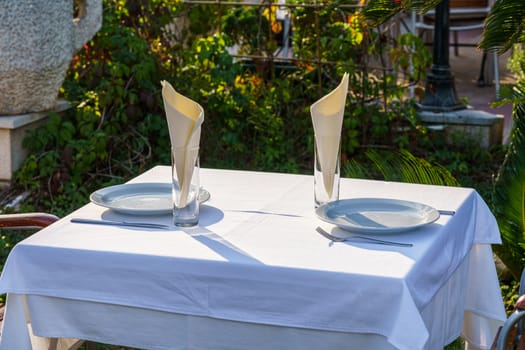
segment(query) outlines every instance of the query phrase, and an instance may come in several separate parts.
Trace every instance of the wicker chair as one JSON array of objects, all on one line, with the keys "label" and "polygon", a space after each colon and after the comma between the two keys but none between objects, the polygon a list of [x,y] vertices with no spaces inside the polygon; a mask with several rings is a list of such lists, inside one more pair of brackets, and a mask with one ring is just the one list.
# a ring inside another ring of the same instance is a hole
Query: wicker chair
[{"label": "wicker chair", "polygon": [[519,297],[515,304],[514,312],[510,315],[504,324],[499,330],[490,350],[525,350],[525,269],[524,269],[521,276],[519,291]]},{"label": "wicker chair", "polygon": [[19,213],[15,214],[0,214],[0,228],[22,229],[33,228],[43,228],[60,219],[56,216],[51,214],[43,213]]}]

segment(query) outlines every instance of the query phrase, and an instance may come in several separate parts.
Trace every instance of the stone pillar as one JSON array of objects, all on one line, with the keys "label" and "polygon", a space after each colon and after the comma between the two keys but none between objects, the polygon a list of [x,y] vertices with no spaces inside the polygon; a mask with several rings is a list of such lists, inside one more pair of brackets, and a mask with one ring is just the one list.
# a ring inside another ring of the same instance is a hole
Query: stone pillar
[{"label": "stone pillar", "polygon": [[27,130],[38,126],[45,122],[48,113],[64,110],[68,104],[57,100],[58,93],[75,52],[93,37],[102,25],[102,0],[0,0],[0,186],[8,184],[12,178],[12,174],[27,156],[22,144]]},{"label": "stone pillar", "polygon": [[[38,112],[51,109],[56,102],[58,93],[75,52],[83,46],[100,28],[102,21],[102,0],[54,0],[50,1],[34,0],[0,0],[0,115],[15,115],[32,112]],[[74,3],[78,5],[75,15]]]},{"label": "stone pillar", "polygon": [[475,109],[467,108],[467,109],[445,112],[440,112],[422,111],[418,113],[423,123],[427,126],[435,128],[438,127],[442,129],[452,143],[454,134],[462,135],[463,138],[468,138],[477,143],[482,148],[487,148],[492,145],[498,144],[502,144],[503,140],[503,135],[504,119],[503,115],[498,115]]},{"label": "stone pillar", "polygon": [[[0,188],[7,187],[11,182],[13,172],[17,170],[28,155],[27,151],[23,146],[23,140],[28,130],[41,126],[46,122],[49,112],[36,112],[27,114],[0,116]],[[56,102],[52,112],[61,112],[69,108],[70,104],[62,99]]]}]

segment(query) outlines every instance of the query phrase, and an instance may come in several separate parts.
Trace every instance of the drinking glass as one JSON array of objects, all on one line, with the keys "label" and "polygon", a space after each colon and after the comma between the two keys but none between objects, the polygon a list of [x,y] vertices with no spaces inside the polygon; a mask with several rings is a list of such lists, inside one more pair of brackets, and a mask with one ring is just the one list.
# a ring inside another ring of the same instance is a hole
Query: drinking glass
[{"label": "drinking glass", "polygon": [[315,164],[314,169],[314,202],[316,208],[325,203],[337,200],[339,199],[340,175],[340,143],[335,156],[337,157],[335,161],[335,170],[332,176],[326,175],[324,174],[330,170],[326,169],[323,169],[318,152],[319,152],[316,140],[314,151],[314,160]]},{"label": "drinking glass", "polygon": [[181,147],[179,148],[172,148],[172,185],[173,207],[173,221],[175,226],[185,227],[189,227],[197,225],[199,220],[199,203],[198,198],[200,186],[199,171],[199,147],[188,148]]}]

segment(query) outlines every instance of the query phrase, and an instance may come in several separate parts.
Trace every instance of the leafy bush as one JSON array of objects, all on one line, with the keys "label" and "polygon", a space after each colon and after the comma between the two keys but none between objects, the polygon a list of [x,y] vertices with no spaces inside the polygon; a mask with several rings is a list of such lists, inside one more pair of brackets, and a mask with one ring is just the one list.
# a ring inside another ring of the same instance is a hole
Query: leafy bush
[{"label": "leafy bush", "polygon": [[[309,106],[337,85],[343,72],[350,72],[350,93],[343,126],[342,153],[343,163],[362,157],[369,148],[403,149],[422,154],[422,148],[434,143],[417,118],[413,100],[406,98],[408,84],[415,84],[429,65],[429,56],[421,41],[409,34],[394,37],[389,26],[369,28],[358,7],[336,8],[345,1],[325,1],[325,8],[297,7],[293,9],[293,46],[298,59],[282,61],[273,57],[275,47],[282,39],[282,28],[275,17],[275,7],[240,6],[184,5],[181,1],[159,0],[104,0],[104,25],[94,38],[75,56],[61,93],[74,107],[60,115],[51,115],[48,125],[33,132],[24,142],[32,154],[16,175],[17,183],[34,192],[29,205],[62,215],[86,202],[89,193],[100,187],[122,182],[157,164],[170,164],[170,144],[160,91],[160,80],[168,80],[180,92],[202,104],[206,113],[201,142],[201,166],[208,167],[251,169],[290,172],[311,172],[313,153],[313,136]],[[240,47],[240,53],[250,54],[247,59],[240,59],[229,53],[234,46]],[[414,70],[410,71],[409,57],[413,57]]]},{"label": "leafy bush", "polygon": [[93,40],[76,55],[62,89],[63,96],[75,106],[63,115],[52,114],[47,126],[34,130],[23,143],[32,154],[16,174],[17,181],[34,192],[33,205],[61,214],[85,202],[89,193],[94,189],[103,185],[121,182],[157,162],[169,163],[169,146],[165,142],[167,135],[158,94],[160,80],[169,68],[169,55],[167,39],[162,35],[164,26],[172,20],[172,13],[177,10],[172,1],[105,1],[104,24]]},{"label": "leafy bush", "polygon": [[[517,103],[514,112],[514,126],[511,135],[511,139],[508,152],[496,178],[493,194],[493,203],[492,210],[497,219],[504,245],[495,247],[495,251],[511,272],[516,280],[518,280],[525,265],[525,170],[525,154],[523,150],[525,140],[524,136],[525,124],[525,102]],[[517,100],[523,101],[525,97],[525,81],[520,81],[514,90],[514,95]]]}]

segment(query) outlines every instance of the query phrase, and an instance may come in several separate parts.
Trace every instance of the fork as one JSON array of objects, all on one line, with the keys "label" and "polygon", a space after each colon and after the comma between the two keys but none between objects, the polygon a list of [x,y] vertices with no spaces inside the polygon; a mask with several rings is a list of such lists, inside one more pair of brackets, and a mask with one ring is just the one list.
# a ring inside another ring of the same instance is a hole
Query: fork
[{"label": "fork", "polygon": [[355,238],[362,241],[362,243],[380,244],[387,245],[405,247],[411,247],[414,245],[410,243],[404,243],[385,240],[364,236],[354,235],[350,237],[346,238],[338,237],[331,234],[324,230],[320,227],[316,227],[316,231],[326,238],[334,242],[341,242],[350,241],[359,242],[353,239]]}]

